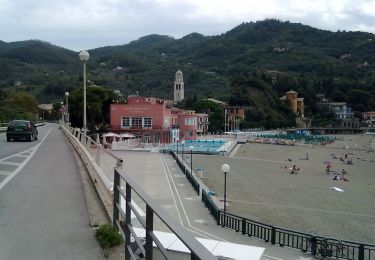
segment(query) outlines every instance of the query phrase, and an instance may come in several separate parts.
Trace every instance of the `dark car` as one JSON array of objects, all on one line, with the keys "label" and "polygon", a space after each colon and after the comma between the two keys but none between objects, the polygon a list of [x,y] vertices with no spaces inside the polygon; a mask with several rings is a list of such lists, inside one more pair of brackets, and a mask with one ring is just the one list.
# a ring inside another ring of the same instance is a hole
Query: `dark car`
[{"label": "dark car", "polygon": [[38,133],[37,129],[35,125],[32,121],[24,120],[14,120],[9,123],[6,134],[8,143],[10,141],[12,141],[18,139],[24,139],[30,142],[33,140],[37,140],[38,134]]}]

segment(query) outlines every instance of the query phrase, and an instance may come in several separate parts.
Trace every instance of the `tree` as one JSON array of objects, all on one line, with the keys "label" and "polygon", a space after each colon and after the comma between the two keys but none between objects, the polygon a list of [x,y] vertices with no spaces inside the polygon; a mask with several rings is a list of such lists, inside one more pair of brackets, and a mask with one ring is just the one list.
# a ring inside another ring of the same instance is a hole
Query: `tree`
[{"label": "tree", "polygon": [[[95,125],[100,124],[109,124],[109,107],[117,97],[115,93],[111,90],[96,86],[88,86],[86,90],[86,104],[87,128],[92,131],[95,129]],[[70,115],[71,125],[78,127],[83,127],[83,88],[78,88],[71,92],[69,98]]]}]

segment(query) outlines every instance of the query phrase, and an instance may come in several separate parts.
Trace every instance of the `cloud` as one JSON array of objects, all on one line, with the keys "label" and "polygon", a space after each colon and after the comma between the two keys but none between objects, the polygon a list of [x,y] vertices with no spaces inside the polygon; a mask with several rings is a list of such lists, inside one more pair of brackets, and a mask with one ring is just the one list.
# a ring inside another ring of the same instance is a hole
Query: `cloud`
[{"label": "cloud", "polygon": [[306,24],[315,27],[334,31],[339,30],[360,30],[375,32],[375,2],[368,0],[264,0],[182,0],[178,1],[166,0],[88,0],[78,1],[68,0],[60,1],[38,0],[0,0],[0,30],[1,40],[12,41],[31,39],[38,39],[48,41],[57,45],[75,50],[95,48],[101,46],[123,44],[142,36],[154,33],[170,35],[178,38],[195,31],[207,35],[213,35],[222,33],[243,22],[262,20],[266,18],[273,18]]}]

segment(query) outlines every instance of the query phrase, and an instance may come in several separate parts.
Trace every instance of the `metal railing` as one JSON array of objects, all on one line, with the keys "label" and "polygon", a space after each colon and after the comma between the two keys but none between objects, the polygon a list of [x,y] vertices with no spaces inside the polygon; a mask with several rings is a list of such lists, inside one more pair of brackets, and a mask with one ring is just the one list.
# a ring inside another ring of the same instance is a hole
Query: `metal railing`
[{"label": "metal railing", "polygon": [[[157,216],[180,240],[191,252],[191,259],[201,259],[203,260],[218,259],[210,252],[189,233],[173,219],[147,194],[128,176],[117,169],[114,170],[114,200],[113,223],[122,233],[125,239],[125,260],[137,259],[136,251],[139,250],[144,259],[153,259],[153,243],[155,243],[160,252],[164,257],[166,259],[173,259],[174,257],[163,245],[154,232],[154,217]],[[146,205],[146,216],[142,217],[131,202],[133,193],[136,193],[143,201]],[[142,243],[142,239],[138,237],[133,228],[131,214],[135,215],[137,219],[146,231],[145,240],[145,244]],[[125,213],[121,207],[121,196],[125,201]],[[132,238],[136,244],[136,250],[131,245]]]},{"label": "metal railing", "polygon": [[185,175],[187,179],[191,184],[193,188],[197,193],[199,196],[200,185],[193,175],[193,169],[192,169],[188,166],[186,164],[184,161],[185,160],[179,160],[181,159],[177,157],[176,152],[175,154],[173,150],[171,153],[174,158]]}]

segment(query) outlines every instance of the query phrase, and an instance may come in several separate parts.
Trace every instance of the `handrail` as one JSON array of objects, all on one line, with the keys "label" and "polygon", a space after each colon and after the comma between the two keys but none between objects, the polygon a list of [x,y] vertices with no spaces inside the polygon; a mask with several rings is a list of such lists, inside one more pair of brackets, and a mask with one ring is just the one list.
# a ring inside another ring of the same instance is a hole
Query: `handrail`
[{"label": "handrail", "polygon": [[[201,244],[188,232],[182,227],[144,191],[137,185],[135,181],[118,169],[115,168],[114,173],[115,177],[114,190],[114,223],[125,235],[125,259],[130,259],[130,256],[134,254],[130,246],[130,237],[136,235],[132,232],[132,227],[130,215],[132,210],[131,203],[132,190],[146,203],[146,223],[140,221],[146,230],[146,242],[144,250],[140,250],[145,253],[145,259],[152,259],[152,242],[155,242],[163,255],[168,259],[168,254],[166,250],[157,239],[153,231],[153,218],[155,213],[159,218],[181,241],[191,252],[191,259],[213,260],[217,258]],[[125,198],[126,204],[125,217],[121,215],[125,222],[120,221],[120,199],[124,194],[121,188],[121,180],[126,183]],[[138,241],[136,241],[140,248],[144,246]]]}]

